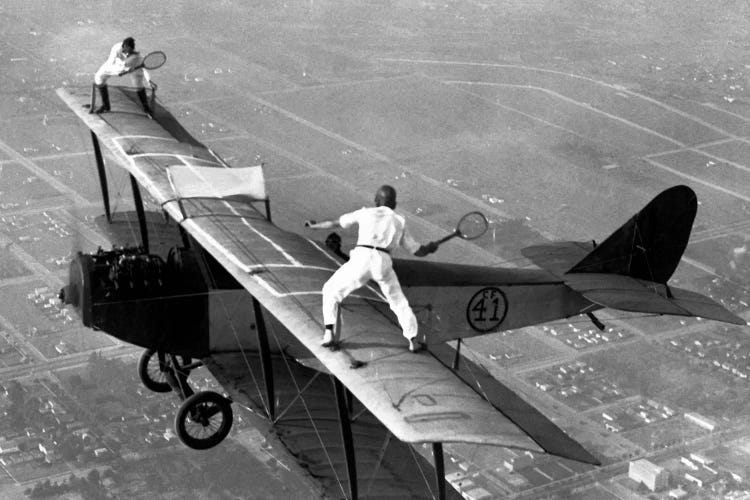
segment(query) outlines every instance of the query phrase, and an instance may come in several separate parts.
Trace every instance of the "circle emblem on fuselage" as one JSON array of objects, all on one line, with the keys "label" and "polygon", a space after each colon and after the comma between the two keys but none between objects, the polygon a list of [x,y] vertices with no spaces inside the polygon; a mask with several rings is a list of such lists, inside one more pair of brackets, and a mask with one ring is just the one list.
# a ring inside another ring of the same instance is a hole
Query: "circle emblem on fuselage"
[{"label": "circle emblem on fuselage", "polygon": [[471,328],[479,332],[488,332],[497,328],[504,321],[507,311],[507,300],[504,294],[499,288],[493,287],[487,287],[476,292],[468,303],[466,312],[467,320]]}]

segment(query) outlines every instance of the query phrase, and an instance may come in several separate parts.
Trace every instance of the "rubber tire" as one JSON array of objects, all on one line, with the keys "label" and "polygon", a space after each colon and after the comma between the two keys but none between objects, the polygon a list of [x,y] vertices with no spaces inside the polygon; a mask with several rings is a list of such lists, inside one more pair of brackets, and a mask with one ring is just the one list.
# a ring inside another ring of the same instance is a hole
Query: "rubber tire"
[{"label": "rubber tire", "polygon": [[[231,429],[233,418],[233,414],[230,401],[222,395],[212,391],[203,391],[195,394],[185,400],[179,408],[175,418],[175,429],[178,436],[185,445],[193,449],[200,450],[208,449],[217,445],[228,435]],[[221,414],[222,418],[222,423],[216,432],[205,438],[194,437],[187,432],[186,425],[188,419],[191,419],[191,413],[196,410],[201,405],[206,405],[206,404],[215,406]]]},{"label": "rubber tire", "polygon": [[172,391],[172,388],[168,382],[155,380],[151,376],[149,372],[149,365],[153,356],[158,352],[152,349],[146,349],[142,354],[138,362],[138,375],[144,386],[156,393],[166,393]]}]

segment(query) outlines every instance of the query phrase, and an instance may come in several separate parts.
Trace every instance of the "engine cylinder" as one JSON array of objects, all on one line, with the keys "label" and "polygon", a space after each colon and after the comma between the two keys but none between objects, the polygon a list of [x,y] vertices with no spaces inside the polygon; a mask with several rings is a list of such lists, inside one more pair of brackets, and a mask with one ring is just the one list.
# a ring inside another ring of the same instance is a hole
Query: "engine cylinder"
[{"label": "engine cylinder", "polygon": [[207,286],[191,250],[177,248],[172,249],[166,263],[160,256],[147,254],[140,248],[121,248],[108,251],[100,250],[93,254],[78,253],[69,266],[69,284],[61,290],[60,298],[76,310],[85,326],[103,331],[126,342],[179,355],[201,357],[208,354]]}]

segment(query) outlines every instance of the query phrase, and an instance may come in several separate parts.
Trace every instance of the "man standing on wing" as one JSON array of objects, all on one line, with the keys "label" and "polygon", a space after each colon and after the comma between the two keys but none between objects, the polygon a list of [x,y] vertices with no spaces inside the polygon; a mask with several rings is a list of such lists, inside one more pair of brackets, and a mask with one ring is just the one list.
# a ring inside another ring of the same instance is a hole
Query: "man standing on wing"
[{"label": "man standing on wing", "polygon": [[407,231],[405,218],[394,212],[396,205],[396,190],[388,185],[382,185],[375,194],[375,207],[364,208],[342,215],[339,219],[320,222],[308,221],[304,225],[313,229],[350,228],[353,224],[358,224],[358,234],[357,245],[350,253],[350,259],[339,268],[324,285],[322,291],[323,316],[325,327],[323,346],[335,348],[337,343],[334,334],[339,304],[347,296],[371,279],[377,282],[390,307],[397,317],[403,331],[403,335],[409,340],[409,349],[413,352],[420,351],[421,345],[417,339],[417,320],[402,291],[397,277],[393,269],[390,251],[400,246],[417,256],[423,257],[437,250],[438,246],[434,241],[422,246]]}]

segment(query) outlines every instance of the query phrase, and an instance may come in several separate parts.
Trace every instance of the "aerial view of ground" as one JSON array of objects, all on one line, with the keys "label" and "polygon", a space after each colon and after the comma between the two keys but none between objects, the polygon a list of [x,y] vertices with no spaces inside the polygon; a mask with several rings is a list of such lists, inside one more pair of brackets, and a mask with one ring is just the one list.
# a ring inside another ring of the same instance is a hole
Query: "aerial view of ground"
[{"label": "aerial view of ground", "polygon": [[[225,449],[197,457],[170,433],[175,402],[142,389],[134,372],[139,349],[83,327],[56,299],[73,253],[139,242],[128,177],[107,161],[114,217],[112,227],[105,222],[89,131],[56,95],[57,88],[88,86],[114,44],[131,35],[141,51],[164,50],[168,62],[152,74],[158,97],[190,133],[235,167],[263,163],[276,225],[316,238],[302,223],[308,219],[324,220],[372,203],[375,188],[387,182],[398,190],[399,208],[419,241],[433,240],[448,232],[463,213],[479,209],[490,219],[488,234],[473,242],[451,241],[429,260],[530,268],[520,249],[553,240],[601,241],[660,192],[681,183],[696,191],[699,206],[689,245],[670,284],[706,294],[746,320],[750,315],[750,4],[739,0],[503,0],[499,1],[357,0],[128,2],[5,0],[0,6],[0,407],[5,414],[0,425],[0,498],[171,498],[192,491],[215,498],[303,498],[321,494],[314,479],[273,439],[271,430],[249,417],[235,427]],[[466,498],[741,498],[750,475],[750,329],[694,318],[660,317],[605,309],[597,315],[606,327],[601,331],[585,316],[467,341],[461,351],[537,408],[602,461],[597,467],[501,447],[446,446],[446,478]],[[666,483],[654,488],[631,470],[640,458],[668,475]],[[145,199],[157,247],[161,210]],[[110,378],[122,384],[121,394],[107,388]],[[61,438],[41,438],[51,424]],[[355,233],[344,231],[344,246],[353,245]],[[160,236],[166,243],[175,237],[174,228]],[[243,478],[241,464],[258,477]]]}]

